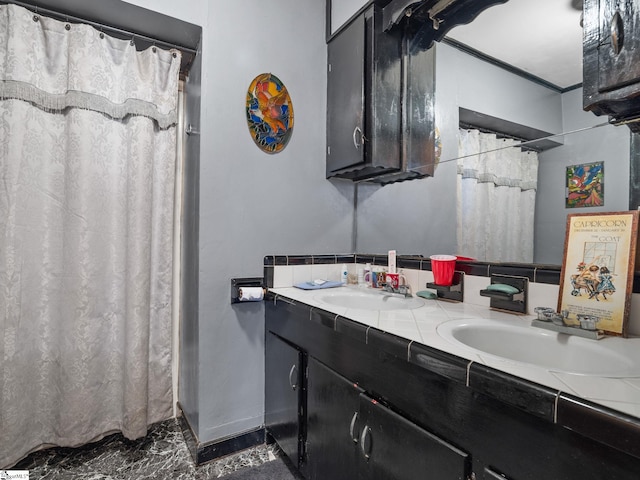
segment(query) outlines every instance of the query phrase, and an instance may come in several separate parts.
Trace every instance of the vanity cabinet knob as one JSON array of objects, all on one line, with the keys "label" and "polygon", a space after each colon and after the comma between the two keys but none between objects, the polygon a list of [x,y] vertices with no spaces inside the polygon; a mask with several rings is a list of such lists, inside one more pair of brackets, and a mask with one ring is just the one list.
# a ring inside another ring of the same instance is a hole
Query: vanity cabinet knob
[{"label": "vanity cabinet knob", "polygon": [[291,387],[294,392],[297,388],[297,367],[294,363],[294,366],[293,364],[289,373],[289,383]]},{"label": "vanity cabinet knob", "polygon": [[353,442],[357,444],[358,442],[358,436],[356,432],[356,424],[358,417],[358,413],[356,410],[353,415],[350,424],[349,433],[350,431],[350,436]]},{"label": "vanity cabinet knob", "polygon": [[622,17],[618,11],[617,11],[612,18],[611,22],[610,33],[611,45],[615,54],[619,54],[623,47],[624,41],[624,25]]},{"label": "vanity cabinet knob", "polygon": [[372,439],[371,428],[365,425],[362,432],[360,440],[360,447],[363,454],[366,459],[369,459],[370,457],[372,446]]}]

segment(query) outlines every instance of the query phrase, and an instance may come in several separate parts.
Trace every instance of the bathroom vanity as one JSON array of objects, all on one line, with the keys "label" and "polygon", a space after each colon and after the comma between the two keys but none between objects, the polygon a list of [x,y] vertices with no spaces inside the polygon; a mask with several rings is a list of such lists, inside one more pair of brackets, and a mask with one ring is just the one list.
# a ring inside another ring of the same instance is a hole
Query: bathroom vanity
[{"label": "bathroom vanity", "polygon": [[[435,334],[441,324],[448,323],[457,310],[472,312],[461,304],[425,299],[420,306],[408,306],[412,314],[392,309],[382,313],[331,305],[326,296],[291,288],[273,288],[266,298],[266,430],[307,479],[470,479],[637,479],[640,471],[640,421],[633,416],[584,400],[573,394],[520,377],[473,359]],[[402,325],[411,316],[418,325],[421,342]],[[510,314],[486,312],[490,321],[507,322]],[[360,293],[341,286],[342,292]]]}]

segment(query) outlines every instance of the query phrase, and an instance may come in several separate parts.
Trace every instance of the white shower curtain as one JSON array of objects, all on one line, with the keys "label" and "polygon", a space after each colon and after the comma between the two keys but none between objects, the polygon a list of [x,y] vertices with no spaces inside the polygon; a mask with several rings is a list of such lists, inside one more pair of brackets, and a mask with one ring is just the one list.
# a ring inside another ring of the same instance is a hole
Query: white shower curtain
[{"label": "white shower curtain", "polygon": [[537,184],[538,159],[536,151],[524,151],[516,145],[520,142],[509,139],[498,139],[495,134],[483,133],[474,129],[460,129],[458,169],[457,241],[459,253],[482,261],[533,263],[533,250],[535,199]]},{"label": "white shower curtain", "polygon": [[15,5],[0,6],[0,468],[11,466],[30,451],[52,445],[77,446],[118,430],[130,439],[145,435],[148,424],[172,417],[171,339],[172,225],[178,82],[180,53],[153,48],[139,53],[130,42],[111,38],[86,25],[67,24],[39,16]]}]

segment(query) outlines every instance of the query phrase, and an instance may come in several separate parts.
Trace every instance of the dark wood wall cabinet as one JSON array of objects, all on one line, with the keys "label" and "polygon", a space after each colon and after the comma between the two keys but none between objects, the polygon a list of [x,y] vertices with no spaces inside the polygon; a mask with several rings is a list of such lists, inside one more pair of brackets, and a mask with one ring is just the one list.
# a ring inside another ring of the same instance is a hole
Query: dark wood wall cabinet
[{"label": "dark wood wall cabinet", "polygon": [[632,131],[640,133],[640,123],[633,121],[640,118],[640,3],[636,1],[608,0],[584,0],[583,26],[584,30],[583,55],[583,91],[584,97],[583,108],[597,115],[609,115],[611,123],[627,122]]},{"label": "dark wood wall cabinet", "polygon": [[328,44],[327,155],[326,178],[332,177],[386,184],[433,175],[436,161],[436,139],[434,106],[435,84],[435,52],[413,49],[411,37],[404,34],[404,28],[384,32],[382,7],[373,3],[333,35]]},{"label": "dark wood wall cabinet", "polygon": [[328,39],[327,159],[326,178],[340,178],[384,184],[432,176],[437,162],[434,103],[435,89],[435,56],[432,47],[433,41],[442,39],[447,31],[457,25],[468,23],[487,7],[507,0],[438,0],[420,1],[379,0],[371,2]]},{"label": "dark wood wall cabinet", "polygon": [[369,180],[400,171],[401,166],[401,136],[402,40],[401,35],[382,33],[381,8],[375,5],[371,5],[334,36],[328,44],[327,143],[326,176],[356,180]]},{"label": "dark wood wall cabinet", "polygon": [[536,384],[317,309],[270,293],[266,303],[266,429],[307,480],[395,479],[524,480],[556,479],[571,480],[637,480],[640,465],[640,421]]},{"label": "dark wood wall cabinet", "polygon": [[[345,178],[362,179],[393,168],[399,157],[399,129],[400,113],[398,104],[400,79],[400,48],[398,39],[388,36],[376,34],[374,13],[377,7],[373,6],[356,18],[328,43],[327,154],[327,178],[334,176]],[[386,131],[375,132],[373,123],[376,113],[382,117],[382,110],[385,115]],[[385,62],[379,66],[377,71],[380,75],[385,66],[390,78],[381,83],[381,75],[375,76],[372,64],[374,62]],[[385,157],[377,150],[379,145],[387,149]],[[389,139],[384,143],[382,136],[385,132]],[[385,96],[390,97],[384,105],[382,100]],[[377,92],[377,103],[373,97]],[[374,151],[379,156],[373,158]]]}]

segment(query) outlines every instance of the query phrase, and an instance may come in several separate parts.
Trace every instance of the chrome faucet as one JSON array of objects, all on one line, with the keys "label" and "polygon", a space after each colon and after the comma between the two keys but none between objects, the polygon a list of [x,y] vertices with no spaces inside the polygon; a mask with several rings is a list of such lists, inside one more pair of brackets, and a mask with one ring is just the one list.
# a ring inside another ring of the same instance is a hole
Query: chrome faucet
[{"label": "chrome faucet", "polygon": [[383,287],[383,291],[393,294],[398,294],[408,298],[412,297],[411,291],[411,287],[408,285],[399,285],[398,288],[395,288],[391,285],[387,283]]}]

